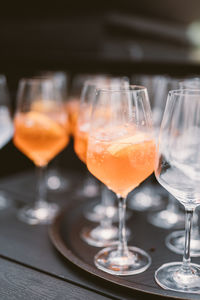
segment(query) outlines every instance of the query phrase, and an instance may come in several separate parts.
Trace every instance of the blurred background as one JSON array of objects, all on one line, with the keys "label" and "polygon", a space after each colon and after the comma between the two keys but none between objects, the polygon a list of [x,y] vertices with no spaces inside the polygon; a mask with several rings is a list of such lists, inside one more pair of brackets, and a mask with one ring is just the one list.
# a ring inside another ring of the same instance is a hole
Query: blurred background
[{"label": "blurred background", "polygon": [[[37,74],[43,71],[66,71],[69,77],[69,94],[74,79],[78,74],[89,73],[87,74],[107,73],[115,75],[125,75],[130,78],[142,74],[152,75],[162,74],[175,77],[198,76],[200,72],[200,0],[175,0],[161,1],[157,0],[151,1],[146,0],[100,1],[78,1],[74,0],[57,3],[28,1],[23,3],[8,1],[0,6],[0,73],[6,75],[9,89],[11,96],[12,108],[14,112],[17,86],[20,78]],[[12,140],[1,150],[0,161],[0,176],[16,172],[33,166],[31,162],[13,146]],[[73,153],[71,144],[60,155],[65,158],[64,167],[69,168],[80,168],[80,162]]]}]

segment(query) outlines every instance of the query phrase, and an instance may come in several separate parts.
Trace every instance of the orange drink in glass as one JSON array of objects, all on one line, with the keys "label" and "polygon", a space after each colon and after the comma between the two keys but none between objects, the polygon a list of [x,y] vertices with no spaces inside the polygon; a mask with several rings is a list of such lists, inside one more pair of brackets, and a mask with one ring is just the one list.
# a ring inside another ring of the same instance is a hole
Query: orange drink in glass
[{"label": "orange drink in glass", "polygon": [[74,135],[76,128],[78,118],[78,114],[79,110],[80,100],[77,98],[73,98],[68,101],[67,100],[66,107],[65,105],[69,118],[70,130],[70,134],[73,135]]},{"label": "orange drink in glass", "polygon": [[14,123],[15,128],[14,141],[15,146],[19,149],[28,157],[38,166],[44,166],[58,154],[68,144],[69,138],[64,125],[60,124],[54,120],[43,114],[35,111],[31,111],[26,113],[18,113],[15,118]]},{"label": "orange drink in glass", "polygon": [[90,148],[88,152],[87,163],[89,171],[93,174],[109,188],[118,195],[125,197],[152,173],[154,168],[155,154],[155,142],[141,132],[133,131],[132,135],[122,138],[107,140],[94,140],[90,139]]},{"label": "orange drink in glass", "polygon": [[87,147],[88,141],[88,136],[89,124],[87,123],[83,125],[78,127],[77,128],[75,132],[74,139],[74,149],[77,155],[82,162],[86,164]]},{"label": "orange drink in glass", "polygon": [[26,206],[20,210],[18,215],[21,220],[29,224],[50,223],[55,216],[58,210],[58,205],[55,203],[50,203],[46,201],[46,184],[44,174],[45,168],[52,159],[61,151],[65,148],[69,141],[69,128],[68,117],[63,103],[64,99],[61,95],[61,91],[57,89],[53,80],[45,78],[32,78],[30,79],[22,79],[19,84],[17,99],[18,100],[16,113],[14,119],[14,136],[13,141],[16,147],[30,159],[32,160],[37,167],[38,173],[38,193],[36,201],[32,204]]},{"label": "orange drink in glass", "polygon": [[104,88],[97,90],[93,107],[88,138],[87,165],[90,172],[95,176],[117,195],[119,202],[119,241],[117,245],[113,245],[98,252],[94,259],[95,265],[100,269],[111,274],[118,275],[132,275],[140,273],[146,270],[151,265],[151,257],[143,250],[139,248],[127,245],[125,221],[126,202],[126,198],[130,191],[134,189],[153,172],[156,150],[153,133],[151,114],[147,91],[145,87],[135,86],[128,87]]}]

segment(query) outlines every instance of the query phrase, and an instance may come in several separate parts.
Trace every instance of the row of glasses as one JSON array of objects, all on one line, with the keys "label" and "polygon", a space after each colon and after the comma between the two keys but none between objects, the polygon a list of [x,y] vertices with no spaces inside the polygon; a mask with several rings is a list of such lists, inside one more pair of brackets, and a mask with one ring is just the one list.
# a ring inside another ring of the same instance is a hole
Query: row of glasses
[{"label": "row of glasses", "polygon": [[[161,76],[146,76],[134,77],[134,80],[143,82],[147,86],[151,96],[152,102],[153,120],[158,132],[159,128],[159,124],[162,117],[166,97],[167,99],[167,94],[170,89],[185,89],[183,88],[192,89],[200,89],[200,80],[198,77],[194,78],[173,78],[163,75]],[[150,212],[148,215],[149,222],[155,226],[167,229],[174,228],[179,228],[183,227],[184,220],[182,210],[180,210],[179,205],[176,204],[172,195],[170,195],[167,207],[163,210],[156,212]],[[136,194],[131,200],[129,207],[138,210],[145,210],[149,208],[154,208],[155,205],[159,207],[159,195],[157,191],[153,193],[151,187],[147,186]],[[166,246],[175,253],[183,254],[184,250],[184,241],[185,239],[183,230],[171,232],[166,238]],[[200,238],[198,222],[198,214],[194,214],[194,223],[191,238],[191,256],[200,256]],[[152,206],[152,200],[154,204]],[[161,195],[163,199],[163,195]]]},{"label": "row of glasses", "polygon": [[[119,204],[119,242],[99,251],[95,257],[95,263],[98,268],[114,275],[131,275],[143,272],[148,268],[151,262],[150,256],[140,248],[127,246],[125,220],[126,198],[130,191],[134,189],[152,173],[154,168],[154,161],[156,160],[155,174],[160,184],[170,192],[186,208],[185,250],[182,264],[178,262],[165,264],[156,271],[155,279],[162,288],[185,292],[199,293],[200,266],[190,262],[190,243],[192,219],[194,209],[200,204],[199,199],[200,194],[198,177],[199,173],[200,147],[199,139],[200,125],[200,90],[182,89],[169,92],[167,103],[160,131],[157,152],[154,138],[150,105],[146,88],[137,86],[108,86],[104,88],[95,86],[95,97],[90,108],[85,155],[84,159],[90,172],[117,195]],[[54,81],[48,78],[22,79],[19,85],[17,109],[14,120],[15,127],[14,140],[15,145],[39,167],[38,197],[36,202],[31,206],[24,207],[19,213],[19,217],[24,221],[30,224],[47,223],[51,222],[58,210],[57,205],[48,203],[45,196],[45,187],[44,178],[42,174],[49,161],[67,145],[69,138],[69,122],[63,102],[63,98],[56,87]]]},{"label": "row of glasses", "polygon": [[[155,155],[156,153],[156,163],[155,172],[157,180],[165,188],[184,206],[186,211],[185,242],[183,261],[164,264],[155,272],[155,278],[158,284],[163,288],[181,292],[199,293],[200,266],[190,262],[190,240],[193,211],[199,204],[200,193],[198,177],[199,173],[200,147],[199,137],[200,129],[200,90],[177,90],[169,92],[167,103],[160,132],[157,151],[155,151],[155,144],[151,119],[151,113],[147,94],[145,88],[133,86],[128,89],[105,89],[97,90],[96,100],[94,102],[88,141],[87,160],[88,169],[100,180],[116,193],[119,199],[119,243],[104,249],[97,253],[94,260],[97,267],[106,272],[117,275],[131,275],[145,271],[151,263],[151,258],[142,250],[135,247],[128,247],[126,240],[125,217],[126,197],[130,191],[140,184],[153,171]],[[99,118],[99,109],[110,113],[103,118]]]}]

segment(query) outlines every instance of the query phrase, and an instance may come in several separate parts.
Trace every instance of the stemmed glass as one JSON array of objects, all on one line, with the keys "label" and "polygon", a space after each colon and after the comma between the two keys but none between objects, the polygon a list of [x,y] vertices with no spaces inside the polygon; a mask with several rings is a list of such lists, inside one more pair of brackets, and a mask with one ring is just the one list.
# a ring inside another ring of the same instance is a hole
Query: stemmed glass
[{"label": "stemmed glass", "polygon": [[[58,155],[52,162],[50,166],[49,168],[48,166],[46,177],[45,175],[47,185],[50,190],[57,191],[65,190],[69,187],[70,183],[70,180],[62,170],[60,166],[61,164],[60,158]],[[44,71],[40,73],[40,76],[48,79],[53,80],[55,87],[58,91],[60,95],[63,99],[64,104],[67,103],[67,91],[68,87],[69,77],[67,73],[62,71]],[[67,122],[69,121],[68,119]]]},{"label": "stemmed glass", "polygon": [[200,157],[200,90],[183,90],[170,91],[168,97],[166,106],[160,131],[157,155],[156,160],[155,175],[160,184],[172,194],[185,208],[186,213],[185,226],[185,246],[183,258],[183,262],[173,262],[162,265],[155,273],[155,278],[158,284],[163,288],[181,292],[196,293],[200,293],[200,266],[190,262],[190,242],[193,213],[195,209],[200,203],[200,186],[199,181],[200,169],[199,170]]},{"label": "stemmed glass", "polygon": [[[100,191],[101,201],[103,208],[103,216],[100,221],[100,224],[96,227],[91,226],[83,228],[81,235],[82,239],[90,245],[99,247],[106,246],[113,242],[116,242],[118,231],[117,227],[112,225],[112,218],[117,210],[113,206],[113,202],[111,197],[109,197],[107,189],[105,186],[101,185]],[[92,105],[95,99],[96,89],[98,84],[102,83],[102,81],[92,80],[94,81],[87,81],[84,85],[81,100],[79,114],[77,123],[76,130],[74,137],[74,148],[77,155],[83,163],[86,163],[87,148],[88,140],[88,134],[90,126],[90,121]],[[91,210],[87,208],[83,214],[87,217],[89,210],[89,216],[91,216]],[[100,119],[102,114],[107,113],[103,110],[99,110],[99,117]],[[116,84],[115,80],[111,80],[111,86],[113,82]]]},{"label": "stemmed glass", "polygon": [[[101,201],[96,204],[91,202],[91,206],[84,212],[85,218],[93,222],[101,222],[101,229],[103,228],[103,224],[107,224],[107,230],[108,228],[108,224],[112,225],[111,218],[115,221],[118,219],[118,214],[117,209],[115,205],[114,197],[108,192],[106,187],[103,185],[100,192],[102,196]],[[90,94],[87,98],[87,95],[91,92],[87,90],[88,88],[88,82],[93,83],[96,87],[105,86],[113,87],[120,86],[129,87],[129,81],[128,77],[124,76],[120,77],[115,77],[108,75],[99,75],[94,76],[89,80],[86,81],[83,87],[82,93],[81,102],[85,103],[85,95],[86,97],[87,104],[91,105],[91,103],[94,99],[93,100]],[[106,235],[108,240],[116,238],[117,231],[116,228],[112,226],[110,231],[109,229],[109,234]],[[79,111],[81,115],[83,110],[82,104]],[[108,212],[107,222],[105,213]],[[102,197],[105,193],[108,197]],[[127,214],[127,218],[130,217],[130,214]],[[86,118],[88,118],[88,114],[86,114]],[[105,237],[105,229],[103,234]],[[101,246],[105,246],[105,244],[101,244]],[[128,229],[126,233],[129,233]],[[107,195],[110,194],[110,196]],[[94,97],[93,93],[92,94]]]},{"label": "stemmed glass", "polygon": [[38,194],[36,200],[33,204],[25,206],[20,210],[18,215],[21,220],[29,224],[50,223],[54,217],[58,210],[58,205],[54,203],[48,203],[46,200],[46,187],[44,173],[46,167],[49,161],[53,159],[67,144],[69,140],[67,124],[67,115],[65,110],[63,107],[63,100],[52,80],[43,78],[31,78],[29,79],[22,79],[19,84],[17,99],[17,108],[14,120],[14,125],[15,129],[14,136],[14,143],[16,147],[32,160],[37,167],[38,175]]},{"label": "stemmed glass", "polygon": [[127,247],[125,222],[126,198],[129,192],[135,188],[153,172],[155,156],[155,145],[152,126],[151,112],[146,87],[130,86],[129,88],[103,89],[98,90],[93,108],[90,131],[88,142],[87,161],[88,170],[101,181],[110,189],[116,193],[119,201],[119,243],[103,249],[96,254],[94,261],[97,267],[106,272],[117,275],[130,275],[140,273],[146,270],[149,266],[151,262],[151,258],[144,250],[134,247]]},{"label": "stemmed glass", "polygon": [[[199,208],[196,209],[197,213],[195,213],[195,218],[193,218],[193,224],[191,232],[190,253],[191,257],[196,257],[200,256],[200,242],[199,221]],[[180,231],[175,231],[169,234],[166,238],[165,242],[167,247],[174,252],[179,254],[183,254],[184,250],[184,241],[185,239],[183,230],[178,230]],[[179,82],[179,85],[180,89],[196,89],[200,90],[200,78],[196,77],[194,78],[186,78]]]},{"label": "stemmed glass", "polygon": [[[12,137],[13,135],[13,124],[11,116],[10,106],[9,95],[7,87],[6,78],[4,75],[0,75],[0,149],[4,147]],[[0,190],[0,209],[5,209],[10,204],[10,200],[4,191]]]},{"label": "stemmed glass", "polygon": [[[73,76],[71,85],[70,90],[70,94],[66,103],[66,108],[69,115],[70,130],[71,136],[75,138],[76,132],[76,128],[78,120],[80,109],[80,103],[83,101],[81,100],[84,96],[84,86],[87,81],[93,80],[97,81],[102,80],[106,80],[108,77],[108,75],[102,74],[80,74]],[[89,176],[89,173],[87,172],[83,182],[82,186],[77,189],[78,195],[86,197],[91,198],[95,197],[99,195],[99,186],[96,180],[93,176]],[[90,220],[100,221],[102,218],[102,212],[103,210],[101,204],[97,204],[89,208],[86,214],[86,218]]]},{"label": "stemmed glass", "polygon": [[[132,80],[133,84],[138,84],[146,87],[149,95],[151,105],[153,122],[154,124],[154,129],[157,133],[162,118],[163,110],[165,104],[164,99],[165,101],[168,91],[169,76],[163,75],[148,75],[142,74],[144,75],[136,75],[132,76]],[[148,181],[144,183],[144,187],[140,188],[133,193],[130,198],[128,202],[129,208],[138,211],[144,211],[161,208],[163,209],[164,204],[163,198],[163,194],[158,186],[155,182],[155,178],[151,177]]]},{"label": "stemmed glass", "polygon": [[[176,201],[173,196],[170,196],[167,192],[166,194],[157,192],[158,188],[156,189],[151,187],[147,194],[151,196],[151,202],[149,201],[150,208],[156,208],[157,205],[157,210],[149,212],[148,217],[148,221],[152,224],[157,227],[166,229],[177,228],[182,228],[184,224],[184,215]],[[152,108],[154,127],[156,137],[158,140],[158,136],[164,110],[165,104],[169,90],[178,88],[178,79],[174,78],[164,75],[159,75],[151,77],[145,77],[146,84],[148,83],[147,87],[149,87],[151,92],[150,95],[150,100],[152,100]],[[159,208],[162,204],[164,198],[168,199],[167,200],[167,204],[165,208]],[[141,207],[142,205],[138,203],[140,197],[137,197],[138,201],[133,205]],[[160,196],[157,201],[155,201],[157,196]],[[146,208],[148,206],[143,205]]]}]

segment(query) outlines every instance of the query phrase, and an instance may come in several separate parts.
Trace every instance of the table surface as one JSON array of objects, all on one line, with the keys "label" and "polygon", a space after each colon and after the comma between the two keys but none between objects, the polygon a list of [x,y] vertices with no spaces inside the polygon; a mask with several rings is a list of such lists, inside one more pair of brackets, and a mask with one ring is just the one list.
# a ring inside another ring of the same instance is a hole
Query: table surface
[{"label": "table surface", "polygon": [[[48,226],[44,225],[37,225],[31,226],[21,222],[17,218],[17,210],[24,204],[34,200],[35,192],[35,177],[34,172],[30,171],[14,175],[0,180],[0,190],[4,191],[10,199],[12,204],[9,208],[0,211],[0,274],[1,278],[0,283],[0,289],[1,299],[68,299],[72,300],[85,299],[90,300],[94,299],[98,300],[109,299],[130,299],[134,300],[145,299],[152,299],[151,296],[120,287],[96,277],[80,269],[62,257],[55,249],[51,243],[48,234]],[[72,172],[66,175],[69,180],[69,187],[65,190],[58,192],[52,191],[47,193],[49,201],[55,201],[59,203],[62,208],[66,203],[75,199],[81,183],[83,179],[81,174]],[[157,296],[153,296],[153,299],[161,299]]]}]

